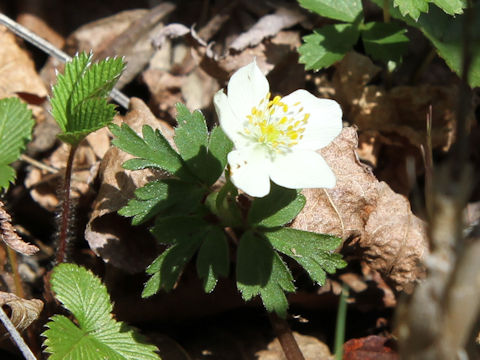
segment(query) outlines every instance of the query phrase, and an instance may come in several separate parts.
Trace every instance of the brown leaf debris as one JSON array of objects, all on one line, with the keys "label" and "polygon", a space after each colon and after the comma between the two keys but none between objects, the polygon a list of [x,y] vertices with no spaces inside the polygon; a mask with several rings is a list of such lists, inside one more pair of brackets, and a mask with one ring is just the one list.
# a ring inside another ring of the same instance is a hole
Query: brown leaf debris
[{"label": "brown leaf debris", "polygon": [[305,189],[303,193],[307,199],[306,206],[292,224],[294,228],[321,233],[333,234],[341,237],[360,250],[361,258],[367,262],[371,268],[380,272],[399,290],[404,289],[414,282],[423,272],[419,264],[427,250],[427,244],[425,224],[412,213],[407,199],[401,195],[397,194],[384,182],[379,182],[366,166],[360,163],[355,152],[358,142],[356,130],[351,127],[343,129],[342,133],[328,146],[322,149],[321,153],[334,172],[337,178],[336,188],[330,189]]},{"label": "brown leaf debris", "polygon": [[42,311],[44,305],[42,301],[38,299],[31,299],[29,300],[21,298],[13,294],[4,292],[0,292],[0,306],[8,306],[11,310],[10,319],[15,327],[20,331],[26,330],[31,323],[37,319]]},{"label": "brown leaf debris", "polygon": [[32,255],[39,251],[39,248],[34,245],[30,244],[24,242],[16,232],[14,228],[11,223],[11,217],[4,208],[4,204],[0,201],[0,233],[3,241],[12,249],[22,254],[27,255]]}]

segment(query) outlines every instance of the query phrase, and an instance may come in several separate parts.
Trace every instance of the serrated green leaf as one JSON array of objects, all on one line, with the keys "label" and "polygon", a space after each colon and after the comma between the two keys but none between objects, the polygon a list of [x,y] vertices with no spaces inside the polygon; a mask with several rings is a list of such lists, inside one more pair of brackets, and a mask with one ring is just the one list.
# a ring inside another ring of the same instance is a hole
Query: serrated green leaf
[{"label": "serrated green leaf", "polygon": [[363,9],[361,0],[338,0],[334,1],[330,0],[298,0],[300,5],[305,8],[314,12],[322,16],[337,20],[348,22],[352,22],[361,14]]},{"label": "serrated green leaf", "polygon": [[198,110],[191,113],[184,104],[176,103],[177,114],[176,118],[178,124],[175,130],[174,140],[177,147],[182,158],[191,172],[203,180],[205,179],[205,165],[207,161],[208,131],[205,119],[202,113]]},{"label": "serrated green leaf", "polygon": [[459,14],[463,13],[463,9],[466,8],[466,0],[429,0],[432,2],[448,14],[452,15]]},{"label": "serrated green leaf", "polygon": [[429,7],[428,4],[429,0],[394,0],[394,6],[398,7],[398,8],[403,16],[409,16],[415,20],[417,20],[422,12],[428,12]]},{"label": "serrated green leaf", "polygon": [[54,268],[51,279],[52,288],[58,300],[75,316],[78,326],[65,316],[55,315],[47,325],[48,329],[43,334],[46,338],[45,343],[47,352],[51,354],[49,359],[55,360],[60,359],[65,360],[92,359],[145,360],[161,359],[155,353],[157,347],[145,344],[143,338],[131,328],[125,324],[114,320],[111,315],[112,307],[106,288],[96,276],[84,268],[73,264],[61,264]]},{"label": "serrated green leaf", "polygon": [[192,180],[193,178],[187,169],[185,164],[180,156],[171,146],[159,130],[153,130],[149,125],[144,125],[142,129],[143,139],[134,130],[124,123],[120,127],[115,124],[110,124],[109,128],[116,138],[112,140],[113,144],[122,150],[134,156],[140,158],[140,160],[134,159],[126,161],[124,165],[131,170],[141,169],[147,167],[163,169],[185,180]]},{"label": "serrated green leaf", "polygon": [[228,243],[223,230],[216,226],[212,226],[205,234],[204,240],[198,252],[196,265],[198,274],[203,281],[205,292],[209,293],[214,290],[218,279],[221,276],[225,277],[228,276],[229,268],[229,250]]},{"label": "serrated green leaf", "polygon": [[283,228],[273,231],[266,231],[264,234],[274,248],[280,252],[292,258],[300,264],[309,274],[312,279],[322,285],[324,284],[326,277],[326,273],[334,273],[337,269],[345,267],[346,263],[342,260],[341,255],[333,252],[341,243],[342,239],[329,235],[319,234],[288,228]]},{"label": "serrated green leaf", "polygon": [[294,219],[303,208],[306,202],[305,197],[297,190],[284,188],[272,183],[270,193],[266,196],[262,198],[255,198],[248,213],[247,220],[249,224],[265,227],[276,227],[284,225]]},{"label": "serrated green leaf", "polygon": [[58,75],[57,84],[53,87],[52,108],[52,114],[63,132],[59,137],[64,141],[74,145],[78,144],[88,133],[95,131],[111,122],[115,113],[115,106],[107,104],[107,97],[124,69],[123,59],[116,58],[103,60],[95,64],[91,65],[92,54],[81,53],[65,65],[65,73]]},{"label": "serrated green leaf", "polygon": [[315,30],[314,33],[303,37],[304,44],[300,46],[298,50],[300,57],[299,62],[305,64],[305,70],[318,70],[329,66],[342,59],[347,52],[352,49],[353,45],[357,42],[359,34],[358,26],[355,24],[337,24],[333,25],[327,25]]},{"label": "serrated green leaf", "polygon": [[213,175],[214,181],[216,181],[223,171],[227,163],[227,156],[233,148],[233,144],[231,140],[230,140],[219,126],[215,126],[210,133],[208,151],[218,162],[215,169],[211,169]]},{"label": "serrated green leaf", "polygon": [[0,100],[0,189],[8,189],[9,183],[14,181],[15,177],[15,170],[8,165],[18,159],[21,153],[25,148],[26,144],[31,138],[32,129],[34,124],[32,113],[25,104],[21,102],[18,98],[6,98]]},{"label": "serrated green leaf", "polygon": [[409,39],[405,34],[407,29],[394,22],[387,23],[371,22],[366,24],[365,24],[362,30],[362,39],[366,53],[370,55],[373,59],[385,62],[392,61],[399,62],[407,49]]},{"label": "serrated green leaf", "polygon": [[238,289],[241,291],[243,299],[247,301],[253,297],[260,293],[260,289],[266,286],[271,275],[274,255],[274,251],[270,243],[262,236],[251,231],[247,231],[243,235],[240,240],[237,252],[237,262],[236,266],[237,284]]},{"label": "serrated green leaf", "polygon": [[161,214],[168,214],[170,216],[180,214],[188,214],[194,211],[199,205],[205,194],[205,190],[194,184],[175,179],[165,179],[149,183],[142,187],[135,190],[135,194],[136,198],[129,200],[128,204],[118,211],[119,214],[126,217],[133,217],[132,222],[133,225],[138,225],[150,219],[154,216]]},{"label": "serrated green leaf", "polygon": [[179,277],[185,265],[199,248],[209,229],[210,225],[201,218],[197,216],[172,216],[170,217],[158,218],[154,226],[151,231],[160,243],[172,245],[167,249],[147,268],[146,272],[153,276],[146,284],[141,297],[147,297],[156,294],[161,288],[168,292],[172,289]]}]

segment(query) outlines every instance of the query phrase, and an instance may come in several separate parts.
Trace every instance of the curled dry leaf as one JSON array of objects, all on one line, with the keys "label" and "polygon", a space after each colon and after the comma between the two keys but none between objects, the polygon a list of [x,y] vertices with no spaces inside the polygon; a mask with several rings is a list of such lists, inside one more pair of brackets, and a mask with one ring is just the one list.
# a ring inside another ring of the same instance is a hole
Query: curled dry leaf
[{"label": "curled dry leaf", "polygon": [[[127,204],[128,200],[134,197],[134,190],[144,185],[153,178],[158,178],[161,174],[148,169],[139,171],[130,171],[123,169],[122,164],[133,157],[115,147],[111,147],[104,156],[100,166],[101,186],[95,202],[93,210],[85,231],[85,237],[91,249],[105,261],[132,273],[143,271],[152,261],[156,253],[156,243],[147,231],[142,231],[141,227],[132,227],[129,220],[117,214],[118,210]],[[167,139],[173,140],[173,129],[167,124],[155,118],[148,107],[140,99],[132,98],[129,112],[122,120],[139,134],[143,125],[148,125],[155,129],[160,129]]]},{"label": "curled dry leaf", "polygon": [[38,318],[43,308],[43,301],[36,299],[27,300],[19,297],[13,294],[4,292],[0,292],[0,306],[8,306],[11,310],[10,319],[16,328],[20,331],[24,330],[34,321]]},{"label": "curled dry leaf", "polygon": [[0,200],[0,233],[3,241],[12,249],[22,254],[27,255],[32,255],[39,251],[39,248],[34,245],[26,243],[22,240],[15,230],[11,223],[11,217],[4,208],[4,204]]},{"label": "curled dry leaf", "polygon": [[321,149],[321,153],[336,175],[337,181],[336,187],[332,189],[305,189],[303,193],[307,199],[306,206],[292,224],[294,228],[322,233],[333,234],[341,237],[360,250],[362,259],[366,261],[372,269],[379,271],[398,290],[406,289],[424,272],[423,268],[419,265],[427,250],[426,225],[412,213],[408,201],[404,196],[397,194],[384,182],[379,182],[366,166],[360,163],[355,152],[358,141],[355,128],[350,127],[343,129],[340,135],[328,146]]}]

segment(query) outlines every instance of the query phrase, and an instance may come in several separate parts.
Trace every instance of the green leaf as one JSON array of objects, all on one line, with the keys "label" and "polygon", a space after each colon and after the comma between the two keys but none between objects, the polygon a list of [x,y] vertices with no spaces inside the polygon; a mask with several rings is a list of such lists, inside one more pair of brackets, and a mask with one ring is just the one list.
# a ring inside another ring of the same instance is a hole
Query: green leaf
[{"label": "green leaf", "polygon": [[52,107],[52,114],[59,125],[63,133],[58,136],[63,140],[75,146],[89,133],[97,130],[111,122],[115,113],[115,106],[107,103],[107,97],[123,71],[125,65],[122,59],[116,58],[103,60],[92,65],[91,61],[94,54],[81,53],[66,64],[64,74],[58,75],[57,82],[53,88]]},{"label": "green leaf", "polygon": [[209,224],[205,222],[202,218],[194,216],[170,216],[172,217],[158,218],[154,226],[151,231],[160,243],[172,245],[168,249],[161,254],[146,270],[148,274],[153,275],[146,284],[141,297],[148,297],[155,294],[161,289],[168,291],[172,289],[179,277],[182,270],[200,246],[209,228]]},{"label": "green leaf", "polygon": [[49,359],[55,360],[60,359],[64,360],[91,359],[146,360],[161,359],[155,352],[157,347],[145,344],[144,340],[140,335],[127,325],[112,318],[112,305],[105,286],[101,283],[100,279],[84,268],[77,265],[64,263],[55,267],[51,279],[52,288],[58,300],[74,315],[77,325],[63,315],[54,315],[47,324],[48,329],[43,334],[46,338],[45,343],[47,352],[51,354]]},{"label": "green leaf", "polygon": [[313,34],[303,37],[304,44],[299,47],[298,51],[300,55],[299,62],[305,64],[305,70],[318,70],[329,66],[342,59],[346,53],[352,49],[353,45],[358,41],[359,31],[357,24],[336,24],[334,25],[326,25],[319,29],[316,29]]},{"label": "green leaf", "polygon": [[211,226],[209,230],[205,235],[205,239],[202,244],[198,253],[196,266],[199,277],[203,279],[205,292],[210,293],[215,287],[219,276],[228,277],[229,267],[229,250],[228,243],[223,230],[215,226]]},{"label": "green leaf", "polygon": [[366,53],[370,55],[373,59],[382,61],[386,63],[389,61],[399,62],[403,55],[407,50],[409,39],[405,34],[407,29],[394,22],[387,23],[371,22],[366,24],[365,24],[362,30],[362,39]]},{"label": "green leaf", "polygon": [[187,214],[195,210],[199,205],[205,194],[205,190],[194,184],[175,179],[165,179],[151,182],[142,187],[135,190],[135,194],[136,198],[129,200],[128,204],[118,211],[119,214],[126,217],[133,217],[132,222],[133,225],[138,225],[150,219],[154,216],[161,214],[175,215],[180,214]]},{"label": "green leaf", "polygon": [[208,132],[204,116],[201,112],[197,110],[192,113],[187,109],[185,105],[179,103],[176,104],[177,114],[177,121],[178,125],[175,129],[175,133],[174,140],[177,147],[182,158],[191,172],[203,180],[205,179],[206,175],[204,171],[207,160]]},{"label": "green leaf", "polygon": [[214,127],[210,134],[209,140],[208,151],[208,161],[206,165],[205,173],[207,176],[206,182],[208,186],[209,185],[213,184],[220,176],[224,170],[227,163],[227,156],[229,152],[233,149],[233,144],[220,127]]},{"label": "green leaf", "polygon": [[305,8],[314,12],[322,16],[337,20],[348,22],[352,22],[361,14],[363,9],[361,0],[334,0],[336,1],[328,0],[298,0],[300,5]]},{"label": "green leaf", "polygon": [[251,231],[246,231],[240,240],[237,256],[237,264],[236,268],[237,280],[237,287],[240,291],[244,300],[248,301],[256,295],[260,295],[267,310],[271,312],[274,311],[285,318],[288,303],[283,291],[295,291],[292,275],[286,266],[266,239],[260,234],[255,233]]},{"label": "green leaf", "polygon": [[229,179],[219,191],[213,192],[206,198],[205,204],[212,213],[217,216],[222,224],[227,227],[237,227],[242,225],[243,220],[241,210],[240,210],[236,201],[236,197],[238,194],[238,190]]},{"label": "green leaf", "polygon": [[341,239],[333,236],[309,232],[288,228],[283,228],[278,230],[265,232],[264,234],[275,249],[297,261],[309,274],[312,279],[322,285],[326,282],[326,273],[334,273],[337,269],[345,267],[346,263],[342,260],[341,255],[333,252],[341,243]]},{"label": "green leaf", "polygon": [[452,15],[459,14],[463,13],[463,9],[466,8],[466,0],[429,0],[432,2],[448,14]]},{"label": "green leaf", "polygon": [[121,128],[115,124],[110,124],[109,128],[116,138],[111,142],[116,146],[122,150],[141,159],[132,159],[127,161],[122,165],[129,170],[139,170],[147,167],[163,169],[185,180],[192,180],[192,176],[186,168],[186,166],[179,154],[173,149],[159,130],[153,130],[149,125],[144,125],[142,129],[143,137],[138,136],[136,132],[123,122]]},{"label": "green leaf", "polygon": [[284,188],[272,183],[270,193],[266,196],[262,198],[255,198],[252,204],[248,214],[247,220],[249,224],[267,227],[275,227],[284,225],[294,219],[303,208],[306,202],[305,197],[297,190]]},{"label": "green leaf", "polygon": [[408,15],[415,20],[417,20],[422,12],[428,12],[429,7],[428,4],[429,0],[394,0],[394,6],[398,7],[398,8],[403,16],[407,16]]},{"label": "green leaf", "polygon": [[10,183],[14,181],[15,177],[15,170],[8,165],[15,161],[20,157],[20,153],[25,149],[26,144],[31,138],[32,129],[34,124],[32,113],[25,104],[21,102],[18,98],[5,98],[0,100],[0,189],[8,189]]}]

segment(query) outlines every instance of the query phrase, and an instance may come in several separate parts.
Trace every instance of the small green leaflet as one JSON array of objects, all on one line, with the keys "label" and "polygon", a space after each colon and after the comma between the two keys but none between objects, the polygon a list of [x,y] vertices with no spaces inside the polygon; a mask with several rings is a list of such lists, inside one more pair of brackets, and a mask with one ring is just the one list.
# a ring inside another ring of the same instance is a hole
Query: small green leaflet
[{"label": "small green leaflet", "polygon": [[299,263],[308,273],[312,279],[321,285],[325,283],[326,277],[326,273],[335,273],[336,269],[342,268],[346,266],[346,262],[342,260],[341,255],[333,252],[341,244],[342,240],[333,236],[303,231],[290,228],[283,228],[273,231],[265,231],[264,234],[274,248],[280,252],[290,257]]},{"label": "small green leaflet", "polygon": [[219,127],[215,127],[212,131],[209,138],[206,122],[202,113],[197,110],[192,113],[182,104],[176,104],[178,125],[175,130],[175,143],[182,158],[191,172],[204,182],[208,186],[212,185],[219,177],[223,171],[225,167],[227,159],[227,155],[234,146]]},{"label": "small green leaflet", "polygon": [[236,269],[237,277],[237,286],[242,294],[243,299],[247,301],[259,294],[267,310],[271,312],[275,311],[280,316],[285,317],[288,306],[288,302],[283,291],[294,292],[295,288],[292,275],[282,260],[274,250],[269,242],[259,233],[255,233],[251,231],[246,231],[240,240],[237,255],[237,265]]},{"label": "small green leaflet", "polygon": [[69,62],[65,66],[64,74],[58,74],[57,82],[53,89],[53,96],[51,100],[52,114],[62,131],[58,138],[72,145],[77,145],[86,135],[103,127],[112,121],[115,114],[115,105],[107,103],[107,98],[121,74],[125,66],[121,58],[108,59],[92,64],[93,54],[82,53],[77,55]]},{"label": "small green leaflet", "polygon": [[388,23],[376,22],[369,22],[362,27],[362,39],[366,53],[372,57],[373,59],[382,61],[386,63],[389,61],[399,62],[404,54],[407,50],[409,39],[405,34],[406,32],[406,28],[401,26],[397,23],[392,22]]},{"label": "small green leaflet", "polygon": [[301,6],[318,14],[321,16],[337,20],[348,22],[352,22],[362,13],[363,9],[361,0],[334,0],[336,1],[328,0],[298,0]]},{"label": "small green leaflet", "polygon": [[50,354],[49,359],[54,360],[103,359],[128,360],[160,360],[159,356],[154,352],[158,350],[154,345],[146,344],[142,336],[124,323],[114,320],[111,313],[113,308],[106,287],[101,283],[100,279],[84,268],[74,264],[63,263],[55,267],[52,274],[51,281],[52,288],[57,298],[75,317],[77,325],[63,315],[54,315],[47,324],[48,329],[43,334],[46,338],[45,343],[46,347],[45,351]]},{"label": "small green leaflet", "polygon": [[422,12],[428,12],[428,0],[394,0],[394,5],[399,8],[401,15],[405,16],[409,15],[411,17],[415,20],[417,20]]},{"label": "small green leaflet", "polygon": [[25,104],[21,102],[18,98],[5,98],[0,100],[0,189],[8,189],[10,183],[14,181],[15,177],[15,170],[8,165],[17,160],[24,149],[26,144],[31,138],[32,129],[34,124],[32,113]]},{"label": "small green leaflet", "polygon": [[298,51],[300,54],[299,62],[305,64],[305,70],[317,70],[328,67],[343,58],[345,54],[349,51],[358,40],[359,33],[358,24],[344,24],[326,25],[319,29],[314,30],[314,33],[303,37],[304,44],[299,47]]},{"label": "small green leaflet", "polygon": [[266,227],[275,227],[282,226],[293,220],[303,208],[306,202],[305,198],[299,191],[292,189],[286,189],[271,182],[271,190],[268,195],[262,198],[255,198],[253,201],[248,214],[247,220],[249,224]]}]

